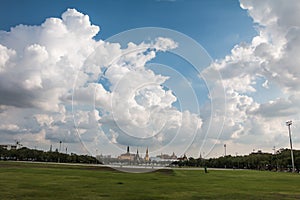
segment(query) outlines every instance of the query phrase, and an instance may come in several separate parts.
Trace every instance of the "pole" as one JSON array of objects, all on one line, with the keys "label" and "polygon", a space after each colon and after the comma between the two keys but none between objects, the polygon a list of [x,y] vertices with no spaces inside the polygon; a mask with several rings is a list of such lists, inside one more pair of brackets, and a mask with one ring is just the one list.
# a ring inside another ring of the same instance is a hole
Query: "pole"
[{"label": "pole", "polygon": [[59,141],[59,152],[61,152],[61,147],[62,141]]},{"label": "pole", "polygon": [[273,147],[274,153],[274,154],[276,162],[276,171],[278,171],[278,162],[277,158],[276,147],[275,146]]},{"label": "pole", "polygon": [[287,121],[286,124],[288,127],[289,135],[290,143],[291,153],[292,167],[292,172],[295,172],[294,158],[293,154],[292,141],[291,134],[291,130],[290,126],[292,125],[292,121]]},{"label": "pole", "polygon": [[[224,155],[226,158],[226,144],[224,144]],[[226,166],[226,162],[224,168],[228,168]]]}]

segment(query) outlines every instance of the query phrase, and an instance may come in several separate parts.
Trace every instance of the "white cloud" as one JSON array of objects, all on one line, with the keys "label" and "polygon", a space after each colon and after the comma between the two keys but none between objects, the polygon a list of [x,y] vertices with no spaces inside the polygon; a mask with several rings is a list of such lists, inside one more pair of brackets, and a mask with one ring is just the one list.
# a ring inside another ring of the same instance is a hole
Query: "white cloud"
[{"label": "white cloud", "polygon": [[[176,138],[175,144],[182,144],[188,140],[201,125],[201,118],[187,111],[180,112],[172,105],[177,99],[171,90],[167,90],[162,86],[168,78],[145,68],[145,64],[156,57],[157,51],[165,51],[176,48],[179,44],[168,38],[159,37],[155,40],[148,43],[143,42],[139,44],[129,43],[126,48],[121,48],[121,44],[102,41],[97,41],[93,38],[101,29],[97,26],[91,24],[89,17],[73,9],[69,9],[59,18],[48,18],[41,25],[33,26],[19,25],[13,28],[8,32],[0,31],[0,90],[1,118],[5,119],[0,122],[1,135],[6,141],[21,137],[22,143],[32,146],[38,144],[47,148],[50,144],[62,141],[71,145],[79,142],[78,134],[92,154],[100,143],[102,148],[112,144],[120,145],[151,145],[162,146]],[[147,137],[152,137],[148,141]]]},{"label": "white cloud", "polygon": [[[258,0],[247,1],[241,0],[241,7],[247,10],[249,14],[257,24],[258,36],[254,37],[250,44],[240,44],[235,46],[230,54],[223,59],[215,62],[207,69],[202,73],[207,77],[214,79],[212,72],[217,71],[221,73],[223,80],[215,83],[212,93],[212,97],[216,102],[220,98],[214,91],[220,88],[224,85],[226,93],[226,112],[217,112],[218,118],[226,117],[223,133],[220,139],[225,143],[229,143],[234,146],[239,147],[235,150],[249,154],[249,146],[256,146],[256,148],[267,148],[270,152],[273,145],[281,147],[287,147],[288,139],[282,140],[277,139],[287,132],[285,125],[285,120],[291,119],[298,123],[299,115],[299,105],[300,89],[299,91],[300,79],[299,69],[300,62],[298,54],[300,43],[299,24],[299,20],[294,20],[300,17],[299,12],[300,5],[299,1],[256,1]],[[273,100],[260,103],[255,99],[255,93],[264,93],[260,88],[259,81],[262,77],[266,81],[261,85],[269,90],[268,85],[278,85],[276,89],[286,96],[279,96]],[[298,125],[294,131],[299,131]],[[212,132],[212,137],[217,138]],[[295,147],[300,147],[298,142]],[[245,149],[241,148],[241,143]]]},{"label": "white cloud", "polygon": [[[144,65],[156,57],[158,51],[164,52],[179,46],[176,42],[168,38],[159,37],[154,41],[148,43],[144,42],[138,44],[130,43],[123,49],[119,43],[110,43],[93,39],[101,28],[91,24],[89,17],[73,9],[69,9],[59,18],[49,18],[39,26],[18,25],[7,32],[0,30],[0,114],[2,121],[0,125],[2,141],[7,141],[22,137],[25,144],[40,143],[46,146],[53,142],[63,140],[69,143],[78,143],[78,133],[93,152],[99,145],[106,148],[110,145],[125,145],[144,146],[151,145],[158,149],[163,147],[172,149],[172,145],[178,149],[183,150],[195,136],[195,132],[199,133],[191,147],[197,150],[202,141],[204,150],[216,145],[211,155],[220,155],[221,144],[228,143],[229,153],[249,153],[253,148],[270,150],[273,146],[284,147],[288,144],[284,135],[286,131],[285,120],[294,120],[293,131],[300,131],[299,121],[300,79],[300,61],[299,57],[300,41],[299,1],[293,0],[288,2],[267,0],[263,1],[256,0],[248,1],[241,0],[241,7],[247,10],[257,27],[258,35],[248,44],[237,44],[225,58],[215,62],[201,73],[211,83],[209,94],[210,99],[215,102],[213,108],[209,103],[204,105],[200,117],[188,111],[180,111],[173,105],[178,99],[172,90],[168,90],[162,86],[170,77],[156,74]],[[284,95],[270,100],[256,99],[257,92],[263,94],[264,90],[279,90],[278,94]],[[299,147],[300,136],[294,135],[296,148]],[[226,97],[226,108],[221,95],[224,86]],[[215,72],[219,72],[224,80],[219,80]],[[219,130],[224,123],[223,132],[219,138]],[[230,150],[229,146],[236,146],[234,150]],[[74,120],[72,110],[74,108]]]}]

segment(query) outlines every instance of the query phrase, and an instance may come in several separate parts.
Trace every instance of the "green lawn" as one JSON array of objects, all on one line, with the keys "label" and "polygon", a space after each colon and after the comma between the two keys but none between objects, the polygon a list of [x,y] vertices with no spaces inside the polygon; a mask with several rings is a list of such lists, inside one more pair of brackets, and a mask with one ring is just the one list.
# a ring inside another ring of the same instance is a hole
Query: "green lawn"
[{"label": "green lawn", "polygon": [[196,199],[294,199],[300,199],[300,174],[270,172],[241,170],[232,170],[220,171],[210,170],[207,175],[203,171],[185,170],[167,170],[140,174],[124,173],[108,169],[96,167],[76,166],[68,166],[12,162],[0,162],[0,199],[37,199],[41,200],[46,199],[86,199],[90,200],[97,199]]}]

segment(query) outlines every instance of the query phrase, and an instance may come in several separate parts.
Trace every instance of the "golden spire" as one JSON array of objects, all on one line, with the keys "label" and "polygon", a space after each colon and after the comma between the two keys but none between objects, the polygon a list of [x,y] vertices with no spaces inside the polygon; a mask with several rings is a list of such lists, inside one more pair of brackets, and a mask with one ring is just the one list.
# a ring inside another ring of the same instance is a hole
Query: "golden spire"
[{"label": "golden spire", "polygon": [[145,161],[149,161],[149,157],[148,148],[148,146],[146,150]]}]

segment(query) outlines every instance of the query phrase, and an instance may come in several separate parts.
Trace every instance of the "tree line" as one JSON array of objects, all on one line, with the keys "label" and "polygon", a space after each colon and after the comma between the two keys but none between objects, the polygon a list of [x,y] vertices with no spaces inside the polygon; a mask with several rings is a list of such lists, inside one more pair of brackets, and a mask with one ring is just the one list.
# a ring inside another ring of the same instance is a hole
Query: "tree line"
[{"label": "tree line", "polygon": [[[229,155],[216,158],[211,158],[207,159],[203,158],[195,158],[191,157],[185,160],[180,160],[176,161],[171,164],[172,166],[187,167],[197,167],[220,168],[247,169],[265,170],[276,171],[290,171],[292,170],[290,149],[279,149],[275,154],[268,153],[264,153],[260,151],[248,155],[238,156],[233,156]],[[41,150],[31,149],[24,147],[18,149],[14,149],[8,150],[4,148],[0,147],[0,160],[30,161],[47,162],[79,163],[100,163],[95,157],[87,155],[78,155],[74,153],[69,154],[61,153],[57,151],[48,151],[46,152]],[[294,150],[294,158],[295,168],[298,173],[300,170],[300,150]]]},{"label": "tree line", "polygon": [[[259,152],[248,154],[250,155],[236,156],[232,156],[230,155],[217,158],[208,158],[210,159],[198,158],[196,159],[191,157],[186,160],[173,162],[175,163],[172,164],[181,167],[198,167],[221,168],[245,169],[267,170],[274,171],[292,171],[292,167],[291,154],[289,149],[279,149],[275,154]],[[295,168],[298,173],[300,169],[300,150],[293,150],[294,158]]]},{"label": "tree line", "polygon": [[78,155],[73,153],[69,154],[61,153],[56,150],[57,151],[50,151],[46,152],[41,150],[30,149],[26,147],[24,147],[17,149],[12,149],[8,150],[4,148],[0,147],[0,160],[6,160],[23,161],[27,161],[48,162],[53,162],[74,163],[99,163],[96,158],[88,155]]}]

